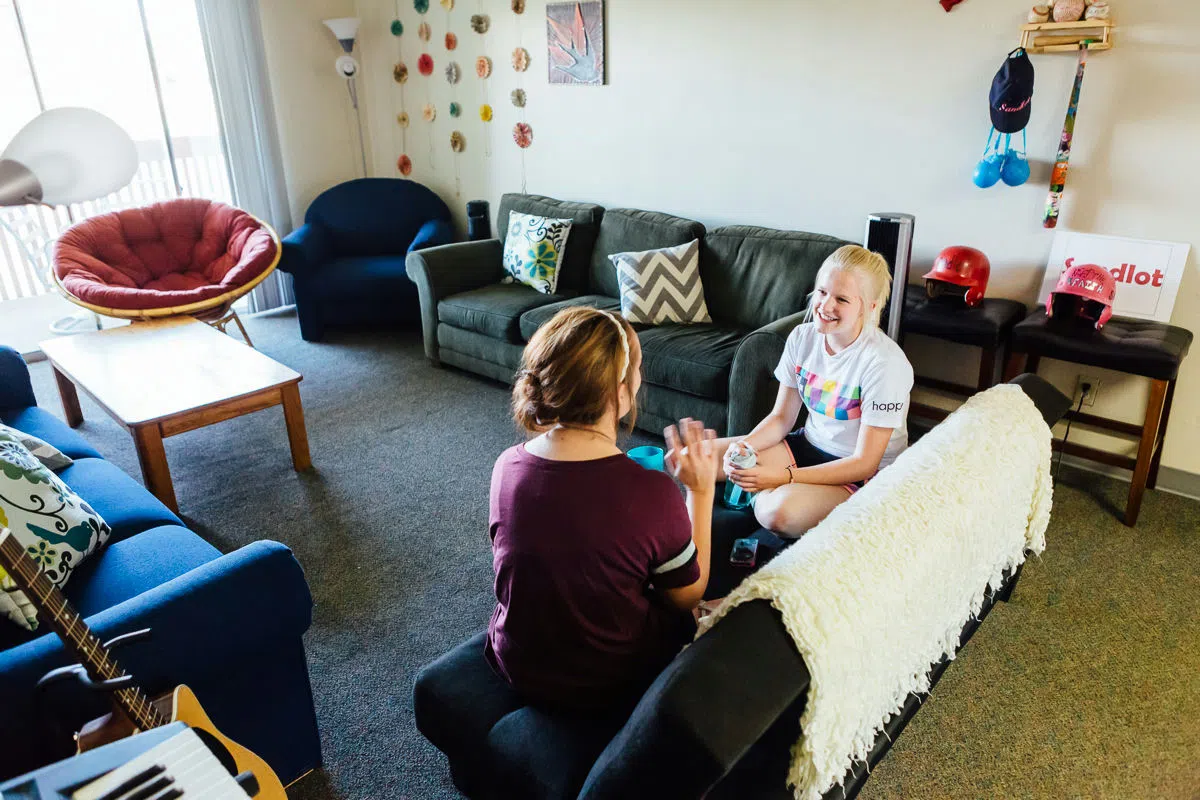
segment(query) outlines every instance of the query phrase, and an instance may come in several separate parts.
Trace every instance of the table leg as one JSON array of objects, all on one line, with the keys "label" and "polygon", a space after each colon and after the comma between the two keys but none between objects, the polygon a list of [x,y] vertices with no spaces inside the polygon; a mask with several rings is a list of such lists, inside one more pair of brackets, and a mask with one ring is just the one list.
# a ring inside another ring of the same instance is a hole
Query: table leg
[{"label": "table leg", "polygon": [[979,374],[977,387],[979,391],[984,391],[994,385],[995,380],[996,348],[986,348],[982,348]]},{"label": "table leg", "polygon": [[148,490],[173,512],[178,514],[179,510],[167,461],[160,428],[156,422],[132,428],[137,453],[142,472],[144,482]]},{"label": "table leg", "polygon": [[1151,464],[1147,482],[1147,488],[1154,489],[1156,485],[1169,419],[1176,383],[1174,379],[1169,382],[1158,435],[1158,441]]},{"label": "table leg", "polygon": [[287,431],[295,470],[300,471],[311,469],[312,465],[298,384],[294,383],[280,388]]},{"label": "table leg", "polygon": [[83,418],[79,401],[77,390],[73,382],[55,367],[53,372],[60,396],[66,421],[72,429],[82,424]]},{"label": "table leg", "polygon": [[1155,447],[1169,381],[1153,380],[1145,419],[1130,488],[1124,522],[1128,527],[1133,527],[1136,523],[1151,466],[1152,456]]}]

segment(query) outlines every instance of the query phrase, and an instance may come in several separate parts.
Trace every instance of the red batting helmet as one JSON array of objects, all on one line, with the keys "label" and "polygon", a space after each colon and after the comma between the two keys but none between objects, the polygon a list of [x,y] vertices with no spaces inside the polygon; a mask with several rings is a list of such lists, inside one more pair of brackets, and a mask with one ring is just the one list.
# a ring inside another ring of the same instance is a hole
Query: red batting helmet
[{"label": "red batting helmet", "polygon": [[[984,253],[974,248],[963,246],[954,246],[943,249],[937,257],[932,268],[924,277],[928,296],[932,298],[944,294],[953,294],[963,297],[967,305],[972,307],[977,306],[982,302],[990,275],[990,262]],[[949,287],[962,287],[956,291]]]},{"label": "red batting helmet", "polygon": [[1068,259],[1055,287],[1048,295],[1046,303],[1046,312],[1048,317],[1053,316],[1057,297],[1069,295],[1079,298],[1072,306],[1070,313],[1086,318],[1094,323],[1095,329],[1099,330],[1111,317],[1116,291],[1116,281],[1108,270],[1096,264],[1072,264],[1073,259]]}]

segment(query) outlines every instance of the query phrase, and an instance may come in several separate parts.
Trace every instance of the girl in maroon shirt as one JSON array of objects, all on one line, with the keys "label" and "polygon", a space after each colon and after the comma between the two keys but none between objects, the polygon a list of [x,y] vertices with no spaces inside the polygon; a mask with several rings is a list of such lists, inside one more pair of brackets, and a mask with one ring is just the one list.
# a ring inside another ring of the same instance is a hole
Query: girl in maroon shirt
[{"label": "girl in maroon shirt", "polygon": [[642,354],[635,331],[619,315],[586,307],[564,309],[538,331],[526,347],[513,392],[513,417],[533,438],[504,452],[496,462],[491,485],[490,520],[497,605],[490,621],[485,653],[494,670],[529,701],[560,708],[597,709],[634,700],[695,631],[691,612],[702,599],[709,575],[710,526],[717,462],[710,445],[716,433],[687,418],[664,431],[669,449],[681,455],[669,458],[667,468],[687,489],[686,501],[668,475],[640,467],[616,447],[619,419],[634,420]]}]

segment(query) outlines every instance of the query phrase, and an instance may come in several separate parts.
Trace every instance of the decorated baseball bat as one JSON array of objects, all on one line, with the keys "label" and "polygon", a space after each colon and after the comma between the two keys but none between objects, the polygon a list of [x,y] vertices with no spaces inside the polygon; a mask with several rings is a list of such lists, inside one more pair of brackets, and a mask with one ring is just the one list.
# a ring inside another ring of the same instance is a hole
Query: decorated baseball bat
[{"label": "decorated baseball bat", "polygon": [[1044,228],[1055,228],[1059,217],[1062,197],[1065,187],[1080,92],[1086,64],[1088,47],[1091,40],[1085,40],[1080,43],[1080,49],[1077,69],[1065,119],[1055,163],[1052,173],[1043,222]]}]

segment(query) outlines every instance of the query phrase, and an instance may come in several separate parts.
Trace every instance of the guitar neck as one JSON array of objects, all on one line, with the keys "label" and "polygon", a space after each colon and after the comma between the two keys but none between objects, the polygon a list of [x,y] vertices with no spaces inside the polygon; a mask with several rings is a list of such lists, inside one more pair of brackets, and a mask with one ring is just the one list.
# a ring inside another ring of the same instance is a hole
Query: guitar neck
[{"label": "guitar neck", "polygon": [[[110,680],[126,674],[57,587],[46,577],[11,531],[0,525],[0,565],[23,591],[39,612],[39,619],[47,624],[62,640],[67,648],[83,665],[94,680]],[[138,728],[144,730],[164,725],[169,721],[158,711],[140,688],[131,687],[113,691],[113,700]]]}]

